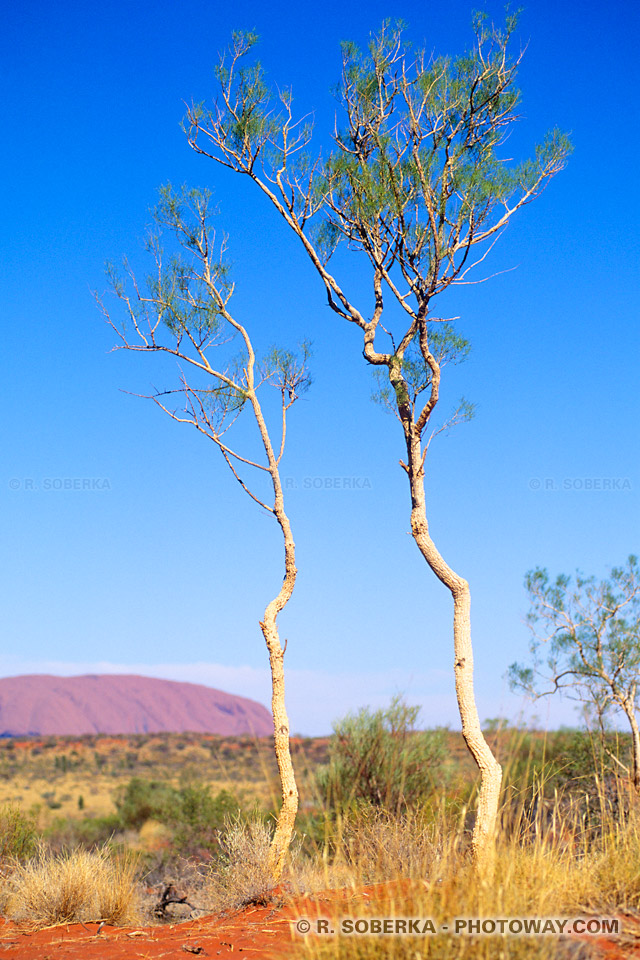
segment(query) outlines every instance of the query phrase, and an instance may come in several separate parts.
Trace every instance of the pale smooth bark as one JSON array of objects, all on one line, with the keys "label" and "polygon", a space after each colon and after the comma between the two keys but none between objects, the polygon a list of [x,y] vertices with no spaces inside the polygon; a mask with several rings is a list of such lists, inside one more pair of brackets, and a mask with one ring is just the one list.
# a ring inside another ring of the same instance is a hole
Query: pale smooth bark
[{"label": "pale smooth bark", "polygon": [[464,740],[481,774],[476,819],[472,836],[472,851],[476,865],[490,870],[493,859],[494,843],[502,777],[502,768],[494,756],[482,732],[476,704],[474,688],[470,608],[470,591],[468,582],[453,571],[443,558],[430,536],[426,512],[423,458],[420,441],[412,424],[404,424],[408,453],[408,464],[405,468],[409,478],[412,504],[411,527],[413,537],[422,555],[433,572],[451,593],[454,605],[454,668],[455,686]]},{"label": "pale smooth bark", "polygon": [[263,619],[260,624],[269,654],[272,688],[272,710],[274,725],[274,746],[279,773],[282,796],[282,803],[269,853],[269,868],[274,879],[280,879],[293,834],[299,801],[299,796],[290,749],[290,732],[285,700],[285,686],[283,662],[285,652],[278,635],[277,618],[292,595],[297,573],[295,562],[295,547],[289,519],[285,511],[278,461],[274,453],[267,427],[256,394],[252,389],[249,397],[267,457],[269,470],[274,490],[274,514],[283,534],[285,554],[285,574],[279,593],[267,606]]}]

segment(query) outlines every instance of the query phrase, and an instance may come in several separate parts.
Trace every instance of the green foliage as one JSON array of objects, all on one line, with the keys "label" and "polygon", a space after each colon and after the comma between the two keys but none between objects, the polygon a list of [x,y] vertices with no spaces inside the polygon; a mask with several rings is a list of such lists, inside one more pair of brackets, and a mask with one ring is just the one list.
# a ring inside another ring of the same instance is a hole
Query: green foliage
[{"label": "green foliage", "polygon": [[517,731],[512,732],[510,745],[507,750],[508,762],[505,766],[505,781],[504,786],[507,796],[511,790],[517,795],[538,793],[551,798],[559,790],[581,795],[592,789],[594,773],[610,769],[612,761],[604,755],[599,742],[586,731],[568,728],[542,734]]},{"label": "green foliage", "polygon": [[235,31],[232,35],[232,43],[228,57],[233,65],[229,68],[223,55],[216,69],[217,78],[223,88],[228,88],[230,84],[234,84],[238,99],[237,108],[229,124],[228,133],[230,145],[240,154],[250,155],[256,143],[264,144],[277,130],[277,124],[269,111],[270,93],[264,79],[264,72],[259,60],[244,66],[243,60],[257,44],[259,35],[248,31]]},{"label": "green foliage", "polygon": [[503,827],[509,832],[515,828],[518,835],[532,839],[556,830],[560,821],[573,822],[573,829],[579,828],[584,840],[600,836],[605,822],[612,817],[623,818],[631,808],[628,783],[621,775],[621,764],[631,765],[631,736],[617,733],[594,735],[584,730],[563,728],[544,734],[512,730],[502,745],[505,755],[503,786]]},{"label": "green foliage", "polygon": [[112,842],[123,829],[123,824],[118,814],[110,814],[99,817],[85,817],[81,819],[62,817],[56,818],[44,832],[48,848],[59,853],[65,850],[80,848],[91,850]]},{"label": "green foliage", "polygon": [[[111,263],[106,264],[107,279],[114,294],[125,303],[128,315],[122,326],[122,336],[125,341],[128,327],[132,327],[148,348],[164,348],[158,338],[166,331],[181,345],[189,346],[197,353],[211,344],[219,341],[224,307],[233,290],[229,269],[224,257],[224,242],[216,252],[212,216],[210,191],[181,187],[176,190],[170,183],[159,188],[159,200],[152,212],[155,228],[148,233],[145,245],[155,262],[154,272],[146,277],[146,290],[139,286],[127,260],[123,262],[124,272],[133,283],[135,296],[128,295],[126,282],[118,269]],[[163,245],[168,240],[171,246],[169,253]]]},{"label": "green foliage", "polygon": [[625,567],[613,567],[609,577],[601,580],[577,574],[574,581],[562,573],[552,582],[546,569],[537,568],[527,573],[525,583],[531,602],[531,608],[527,618],[533,634],[531,645],[532,664],[512,664],[509,671],[511,685],[533,695],[559,690],[594,707],[600,720],[611,709],[636,709],[640,666],[640,568],[637,557],[631,555]]},{"label": "green foliage", "polygon": [[229,50],[222,56],[217,73],[221,95],[212,108],[191,107],[185,127],[193,147],[254,178],[257,162],[300,228],[307,228],[321,260],[326,263],[341,240],[362,251],[385,275],[398,269],[419,302],[462,273],[470,246],[482,240],[487,229],[498,229],[518,206],[539,192],[545,180],[563,167],[572,148],[565,134],[552,130],[528,160],[518,163],[503,155],[502,148],[511,124],[518,120],[516,110],[520,96],[515,81],[521,55],[511,56],[511,45],[519,17],[507,14],[502,29],[481,16],[474,16],[475,44],[460,56],[431,58],[425,50],[413,51],[404,39],[405,23],[386,19],[364,51],[351,41],[342,42],[342,80],[334,93],[344,109],[345,125],[335,135],[336,148],[323,163],[309,160],[310,125],[292,119],[292,93],[272,90],[266,83],[260,62],[250,58],[258,39],[254,33],[234,33]]},{"label": "green foliage", "polygon": [[[150,298],[136,308],[138,316],[148,319],[150,309],[171,334],[180,338],[191,335],[196,343],[201,345],[220,333],[223,301],[230,295],[232,287],[229,277],[229,267],[220,254],[216,256],[211,246],[216,233],[212,230],[211,192],[183,186],[178,190],[167,184],[159,188],[159,201],[152,214],[159,231],[148,235],[147,248],[155,257],[157,270],[146,279]],[[179,251],[166,259],[161,244],[162,235],[166,229],[177,242]],[[205,257],[209,272],[198,271],[196,263]],[[219,296],[212,295],[213,284],[219,292]],[[181,252],[186,251],[190,256],[186,259]]]},{"label": "green foliage", "polygon": [[439,730],[420,732],[414,730],[420,707],[408,707],[400,697],[396,697],[388,708],[372,712],[366,708],[337,722],[330,742],[328,767],[318,774],[318,783],[328,809],[343,812],[355,805],[364,803],[393,812],[399,812],[420,802],[433,790],[434,784],[441,775],[440,767],[445,756],[443,732]]},{"label": "green foliage", "polygon": [[[470,342],[456,333],[451,323],[434,324],[429,333],[429,349],[441,369],[448,363],[456,364],[464,361],[470,350]],[[403,377],[408,386],[413,404],[421,392],[428,389],[432,382],[432,369],[426,361],[420,347],[419,334],[415,334],[404,354],[401,365]]]},{"label": "green foliage", "polygon": [[231,416],[242,410],[248,398],[245,368],[247,357],[243,350],[238,356],[232,358],[224,367],[223,373],[226,380],[216,379],[214,385],[193,390],[192,392],[202,406],[202,410],[220,426]]},{"label": "green foliage", "polygon": [[138,829],[148,820],[155,820],[170,827],[173,833],[174,845],[184,855],[217,848],[219,833],[227,818],[238,813],[240,805],[237,799],[224,789],[213,797],[208,786],[197,784],[176,788],[165,782],[134,777],[116,800],[118,819],[121,826]]},{"label": "green foliage", "polygon": [[179,806],[178,791],[166,782],[133,777],[116,800],[116,807],[120,820],[125,827],[139,829],[146,821],[152,819],[166,824],[170,819],[175,819]]},{"label": "green foliage", "polygon": [[455,58],[443,57],[431,60],[422,52],[412,55],[402,38],[403,24],[386,21],[365,54],[353,43],[343,43],[343,81],[338,93],[349,123],[336,137],[337,150],[328,158],[315,184],[315,194],[329,199],[325,211],[328,225],[315,235],[324,243],[325,256],[334,250],[341,238],[366,253],[373,262],[402,263],[404,276],[415,276],[415,292],[432,290],[439,273],[459,273],[453,262],[456,253],[466,258],[464,238],[469,223],[476,237],[490,221],[494,212],[516,203],[544,177],[562,166],[571,149],[567,138],[555,129],[546,137],[531,160],[511,167],[499,153],[506,129],[515,120],[519,94],[514,82],[519,60],[512,60],[507,50],[517,21],[511,17],[502,31],[479,20],[475,21],[476,44],[473,50]]},{"label": "green foliage", "polygon": [[[377,368],[378,388],[375,398],[401,418],[406,431],[412,422],[422,436],[439,401],[440,366],[463,359],[469,347],[450,322],[432,316],[430,300],[453,284],[479,282],[470,272],[482,263],[513,214],[540,193],[550,178],[563,168],[572,149],[568,139],[558,130],[551,131],[526,161],[513,160],[503,147],[512,126],[518,119],[517,73],[522,53],[511,53],[518,15],[507,13],[501,28],[479,13],[473,17],[474,45],[457,57],[434,57],[426,50],[413,51],[404,38],[405,23],[386,19],[364,50],[350,40],[342,43],[342,74],[334,93],[343,110],[329,156],[309,158],[311,127],[293,116],[291,92],[280,93],[266,83],[260,64],[251,58],[257,39],[254,34],[236,34],[218,69],[219,95],[212,107],[189,107],[186,129],[192,148],[253,179],[304,244],[324,283],[331,309],[366,329],[365,358]],[[336,277],[324,269],[341,243],[365,255],[370,264],[375,308],[367,322]],[[463,399],[455,411],[431,436],[473,416],[473,406]],[[408,325],[398,334],[396,318],[386,324],[389,298]],[[380,353],[374,339],[381,330],[391,338],[392,350]]]},{"label": "green foliage", "polygon": [[34,854],[37,846],[37,837],[36,826],[34,818],[20,810],[20,808],[12,804],[6,804],[0,808],[0,862],[6,859],[14,859],[25,860]]},{"label": "green foliage", "polygon": [[[398,405],[405,401],[410,404],[414,413],[421,394],[431,389],[433,378],[433,369],[427,360],[420,344],[420,335],[417,331],[397,361],[396,367],[374,367],[373,373],[378,387],[371,398],[392,413],[397,413]],[[451,322],[435,322],[428,325],[427,334],[429,353],[440,369],[449,364],[457,364],[465,361],[470,351],[471,346],[469,341],[456,332]],[[474,406],[463,399],[458,410],[458,420],[470,420],[474,412]],[[401,376],[395,378],[395,390],[391,384],[391,378],[396,370]],[[399,389],[403,395],[398,394]]]},{"label": "green foliage", "polygon": [[263,376],[280,389],[287,392],[290,401],[308,390],[312,382],[308,369],[308,362],[311,355],[311,343],[307,339],[300,343],[297,352],[273,346],[266,356],[262,364]]},{"label": "green foliage", "polygon": [[[282,391],[283,400],[293,402],[311,383],[306,364],[311,350],[305,340],[296,352],[275,347],[261,360],[262,378],[257,385],[253,379],[254,352],[245,329],[228,311],[234,288],[226,255],[226,236],[217,242],[214,227],[211,191],[183,186],[177,189],[169,183],[159,188],[159,200],[153,211],[154,228],[147,237],[146,246],[154,261],[154,269],[142,287],[125,259],[124,269],[133,287],[133,296],[128,289],[128,285],[115,267],[107,263],[107,275],[112,291],[124,303],[126,316],[121,330],[116,327],[101,300],[97,298],[108,321],[117,332],[125,348],[169,353],[195,368],[194,380],[189,382],[181,368],[179,387],[157,392],[152,398],[176,419],[192,424],[219,443],[222,434],[233,424],[251,396],[251,384],[254,389],[266,380]],[[182,396],[184,407],[178,414],[166,397]],[[237,35],[234,42],[250,49],[254,41],[244,35]],[[230,355],[228,345],[232,342],[239,346],[235,355]],[[214,363],[212,355],[213,347],[220,356]]]},{"label": "green foliage", "polygon": [[179,790],[179,806],[176,819],[168,822],[173,829],[175,846],[186,856],[197,852],[212,851],[218,848],[221,830],[230,817],[238,815],[240,810],[239,802],[232,794],[225,790],[220,790],[215,797],[211,795],[209,787],[201,785],[190,785]]}]

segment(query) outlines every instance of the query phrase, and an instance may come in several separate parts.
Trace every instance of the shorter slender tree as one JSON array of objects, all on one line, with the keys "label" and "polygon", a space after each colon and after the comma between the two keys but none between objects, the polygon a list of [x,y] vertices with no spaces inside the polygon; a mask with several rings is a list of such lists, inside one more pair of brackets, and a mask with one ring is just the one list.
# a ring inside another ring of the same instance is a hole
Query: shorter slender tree
[{"label": "shorter slender tree", "polygon": [[[295,548],[290,521],[285,510],[280,470],[285,445],[288,410],[309,384],[307,343],[296,353],[276,348],[259,361],[247,328],[229,311],[234,288],[225,259],[226,239],[217,244],[210,217],[210,192],[184,189],[175,192],[170,185],[160,189],[160,201],[154,213],[155,230],[148,236],[147,247],[154,257],[155,271],[142,288],[125,260],[128,285],[112,267],[107,268],[112,289],[125,308],[125,322],[117,325],[101,298],[97,298],[107,320],[120,339],[116,349],[169,354],[179,361],[178,386],[148,396],[176,422],[190,424],[215,443],[231,471],[249,497],[275,518],[282,534],[284,549],[284,575],[279,591],[267,606],[260,627],[267,646],[271,670],[275,749],[282,791],[282,804],[271,846],[269,865],[273,877],[280,877],[292,836],[298,805],[298,791],[290,752],[289,722],[286,710],[283,662],[284,648],[280,641],[277,619],[292,595],[296,578]],[[247,407],[251,412],[263,453],[254,458],[240,453],[230,446],[226,434]],[[278,442],[274,443],[257,392],[264,383],[275,386],[280,396]],[[269,477],[270,494],[259,493],[239,475],[247,466]],[[161,239],[168,234],[176,243],[177,253],[166,256]],[[239,344],[239,352],[231,357],[225,348],[233,341]]]},{"label": "shorter slender tree", "polygon": [[640,732],[637,719],[640,672],[640,568],[637,557],[631,555],[623,567],[612,568],[609,578],[601,580],[576,574],[575,581],[562,573],[552,582],[546,569],[537,568],[527,573],[525,583],[532,604],[527,619],[533,635],[530,647],[532,662],[528,665],[512,664],[509,670],[511,686],[537,698],[558,692],[583,703],[594,713],[604,734],[604,720],[611,712],[622,711],[628,721],[632,737],[632,776],[635,789],[640,793]]}]

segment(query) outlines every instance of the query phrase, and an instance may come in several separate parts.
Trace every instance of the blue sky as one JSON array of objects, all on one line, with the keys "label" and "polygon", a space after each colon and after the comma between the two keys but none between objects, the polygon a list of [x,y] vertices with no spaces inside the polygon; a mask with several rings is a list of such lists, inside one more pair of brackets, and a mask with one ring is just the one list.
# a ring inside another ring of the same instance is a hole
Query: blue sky
[{"label": "blue sky", "polygon": [[[388,16],[406,19],[411,39],[439,53],[458,53],[471,42],[471,5],[461,0],[355,4],[331,2],[305,12],[295,3],[115,2],[99,6],[65,0],[54,5],[29,0],[6,11],[1,39],[3,232],[0,241],[0,307],[4,350],[3,476],[0,481],[4,639],[0,673],[133,672],[203,682],[268,702],[268,671],[258,620],[279,585],[281,549],[275,524],[246,499],[209,442],[122,391],[144,392],[171,372],[153,357],[110,352],[115,339],[92,303],[91,289],[105,289],[103,262],[141,255],[140,243],[159,184],[169,181],[213,188],[230,246],[238,292],[236,308],[261,344],[312,339],[314,386],[292,413],[285,465],[300,573],[296,593],[282,620],[292,729],[318,735],[348,709],[385,704],[396,691],[422,706],[422,722],[456,724],[449,597],[423,563],[410,536],[399,424],[370,401],[372,383],[355,331],[329,314],[312,267],[249,183],[191,152],[179,127],[185,101],[210,97],[216,53],[238,27],[261,34],[260,55],[270,78],[291,87],[302,112],[314,111],[318,143],[327,145],[335,106],[329,91],[339,76],[339,40],[363,41]],[[502,679],[510,662],[526,654],[524,572],[539,563],[555,572],[579,569],[599,575],[639,548],[638,241],[636,50],[639,11],[635,2],[563,4],[531,0],[522,17],[520,39],[529,46],[520,73],[523,119],[512,142],[518,157],[555,124],[570,132],[576,149],[566,170],[512,224],[492,255],[491,271],[517,268],[450,300],[474,349],[465,365],[452,369],[445,396],[452,402],[462,393],[477,404],[477,418],[434,445],[428,461],[427,493],[432,533],[448,561],[471,583],[478,700],[481,716],[517,715],[521,705]],[[573,719],[570,706],[543,704],[533,710],[550,724]],[[94,489],[55,489],[84,480],[97,481]],[[503,6],[490,2],[484,8],[499,19]]]}]

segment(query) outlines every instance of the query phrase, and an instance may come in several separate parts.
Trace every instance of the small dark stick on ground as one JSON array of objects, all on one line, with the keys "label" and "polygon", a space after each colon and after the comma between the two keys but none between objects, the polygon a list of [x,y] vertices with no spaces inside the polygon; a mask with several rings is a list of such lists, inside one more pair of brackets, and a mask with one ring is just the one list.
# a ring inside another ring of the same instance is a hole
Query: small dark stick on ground
[{"label": "small dark stick on ground", "polygon": [[167,907],[172,904],[184,904],[192,909],[196,909],[193,905],[188,902],[186,897],[180,897],[174,886],[171,884],[165,888],[159,901],[154,910],[155,916],[161,919],[168,919],[166,911]]}]

